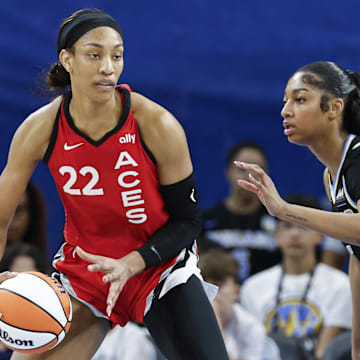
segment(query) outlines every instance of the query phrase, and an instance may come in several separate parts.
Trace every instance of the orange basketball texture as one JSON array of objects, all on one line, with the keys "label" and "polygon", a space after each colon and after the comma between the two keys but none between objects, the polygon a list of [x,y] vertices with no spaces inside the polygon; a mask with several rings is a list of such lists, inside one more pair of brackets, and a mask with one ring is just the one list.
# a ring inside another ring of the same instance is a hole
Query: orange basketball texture
[{"label": "orange basketball texture", "polygon": [[56,346],[62,341],[69,329],[72,317],[72,311],[70,299],[63,287],[57,280],[38,272],[24,272],[19,274],[15,277],[5,281],[0,286],[0,312],[2,315],[0,319],[0,340],[9,348],[16,351],[28,353],[37,353],[44,352]]}]

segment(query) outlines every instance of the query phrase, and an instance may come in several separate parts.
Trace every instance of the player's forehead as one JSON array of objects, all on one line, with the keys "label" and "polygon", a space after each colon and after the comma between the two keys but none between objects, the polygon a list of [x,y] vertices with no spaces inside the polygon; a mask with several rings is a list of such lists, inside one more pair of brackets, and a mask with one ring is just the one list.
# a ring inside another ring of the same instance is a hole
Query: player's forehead
[{"label": "player's forehead", "polygon": [[114,29],[110,27],[105,26],[101,26],[90,30],[83,35],[76,41],[75,46],[85,46],[93,44],[98,44],[102,45],[107,44],[113,45],[115,47],[124,47],[123,40],[119,32]]},{"label": "player's forehead", "polygon": [[[297,93],[302,92],[306,92],[310,93],[319,90],[307,82],[306,81],[306,77],[310,74],[303,72],[296,72],[295,74],[290,77],[288,81],[284,92],[286,96],[296,95]],[[313,77],[317,75],[311,74],[312,78]]]}]

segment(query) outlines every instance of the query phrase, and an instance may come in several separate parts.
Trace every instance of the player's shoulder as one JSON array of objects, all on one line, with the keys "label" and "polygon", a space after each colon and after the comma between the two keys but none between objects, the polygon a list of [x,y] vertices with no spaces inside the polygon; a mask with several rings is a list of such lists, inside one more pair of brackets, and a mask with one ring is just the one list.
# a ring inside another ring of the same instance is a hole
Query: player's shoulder
[{"label": "player's shoulder", "polygon": [[349,146],[349,148],[346,154],[345,160],[344,163],[344,168],[348,167],[346,166],[348,165],[356,163],[358,164],[360,160],[360,136],[355,136],[351,142]]},{"label": "player's shoulder", "polygon": [[356,136],[355,136],[351,143],[350,148],[351,152],[356,151],[358,153],[360,153],[360,136],[358,135]]},{"label": "player's shoulder", "polygon": [[164,130],[170,129],[179,125],[177,120],[169,111],[159,104],[148,98],[136,92],[131,92],[131,107],[135,117],[142,127],[149,127]]},{"label": "player's shoulder", "polygon": [[20,125],[16,131],[13,139],[12,146],[13,149],[19,149],[33,158],[37,160],[41,159],[44,155],[49,142],[53,130],[57,112],[61,103],[62,96],[41,107],[29,115]]},{"label": "player's shoulder", "polygon": [[144,141],[158,161],[169,149],[174,149],[175,152],[181,152],[187,146],[185,133],[182,127],[175,117],[170,112],[160,105],[142,95],[135,92],[131,92],[131,107]]},{"label": "player's shoulder", "polygon": [[62,96],[55,99],[47,104],[39,108],[33,112],[25,119],[21,125],[21,127],[29,131],[34,132],[46,133],[47,131],[51,131],[55,121],[56,116],[62,100]]}]

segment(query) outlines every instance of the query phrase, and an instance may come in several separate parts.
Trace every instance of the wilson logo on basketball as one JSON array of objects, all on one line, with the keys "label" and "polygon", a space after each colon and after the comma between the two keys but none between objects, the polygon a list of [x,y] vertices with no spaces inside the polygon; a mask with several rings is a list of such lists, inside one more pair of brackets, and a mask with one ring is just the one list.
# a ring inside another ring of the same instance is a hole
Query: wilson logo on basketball
[{"label": "wilson logo on basketball", "polygon": [[0,338],[4,341],[10,344],[14,344],[24,346],[33,347],[34,345],[32,340],[13,339],[11,336],[9,336],[8,332],[4,331],[0,328]]}]

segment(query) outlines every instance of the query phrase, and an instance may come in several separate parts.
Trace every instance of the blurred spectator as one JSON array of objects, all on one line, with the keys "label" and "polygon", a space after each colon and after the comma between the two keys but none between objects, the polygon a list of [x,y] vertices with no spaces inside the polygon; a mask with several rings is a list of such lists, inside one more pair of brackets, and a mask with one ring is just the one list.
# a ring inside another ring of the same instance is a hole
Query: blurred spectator
[{"label": "blurred spectator", "polygon": [[271,232],[275,229],[275,220],[269,216],[256,195],[243,189],[236,184],[237,179],[247,178],[248,174],[234,165],[232,161],[237,160],[258,164],[267,171],[268,165],[267,155],[264,150],[256,143],[252,141],[242,141],[235,145],[227,155],[226,164],[226,177],[230,185],[230,194],[223,201],[212,208],[203,211],[203,230],[199,240],[200,252],[204,252],[212,248],[221,248],[231,252],[240,265],[238,277],[241,282],[249,276],[272,266],[280,261],[280,256]]},{"label": "blurred spectator", "polygon": [[[333,338],[351,327],[351,294],[348,276],[344,273],[325,264],[317,263],[316,256],[316,247],[322,240],[322,235],[306,228],[287,222],[279,220],[274,234],[283,256],[282,264],[278,265],[252,276],[244,283],[241,294],[241,302],[245,308],[265,324],[267,332],[275,335],[278,341],[287,337],[293,338],[293,345],[306,354],[321,359],[327,346]],[[299,195],[295,195],[288,198],[288,202],[300,205],[319,208],[315,198]]]},{"label": "blurred spectator", "polygon": [[199,265],[203,276],[206,281],[219,286],[219,290],[212,304],[225,340],[225,344],[231,360],[260,360],[264,342],[266,332],[262,323],[244,309],[236,302],[239,298],[239,292],[240,286],[237,281],[237,277],[239,264],[229,253],[219,249],[212,249],[200,256]]},{"label": "blurred spectator", "polygon": [[48,247],[46,233],[46,209],[43,197],[39,189],[34,183],[30,182],[23,197],[18,206],[11,222],[9,225],[7,240],[7,245],[13,245],[21,242],[31,244],[37,247],[48,254]]},{"label": "blurred spectator", "polygon": [[31,271],[39,271],[46,274],[51,274],[51,268],[50,263],[46,254],[40,249],[30,244],[24,243],[17,243],[19,244],[11,245],[7,246],[3,257],[0,263],[0,272],[8,270],[16,272]]},{"label": "blurred spectator", "polygon": [[322,249],[322,259],[321,257],[322,262],[328,265],[343,271],[347,272],[348,262],[348,254],[343,243],[339,240],[326,236],[324,239]]},{"label": "blurred spectator", "polygon": [[[10,245],[6,247],[4,255],[0,263],[0,272],[8,270],[15,272],[32,271],[38,271],[49,274],[50,264],[47,255],[43,251],[36,247],[26,243],[19,243],[14,245]],[[11,358],[12,351],[8,349],[0,342],[0,360],[7,360]]]},{"label": "blurred spectator", "polygon": [[146,328],[135,323],[128,322],[124,327],[117,326],[109,331],[100,347],[92,358],[92,360],[157,360],[157,352],[154,346],[149,333]]}]

